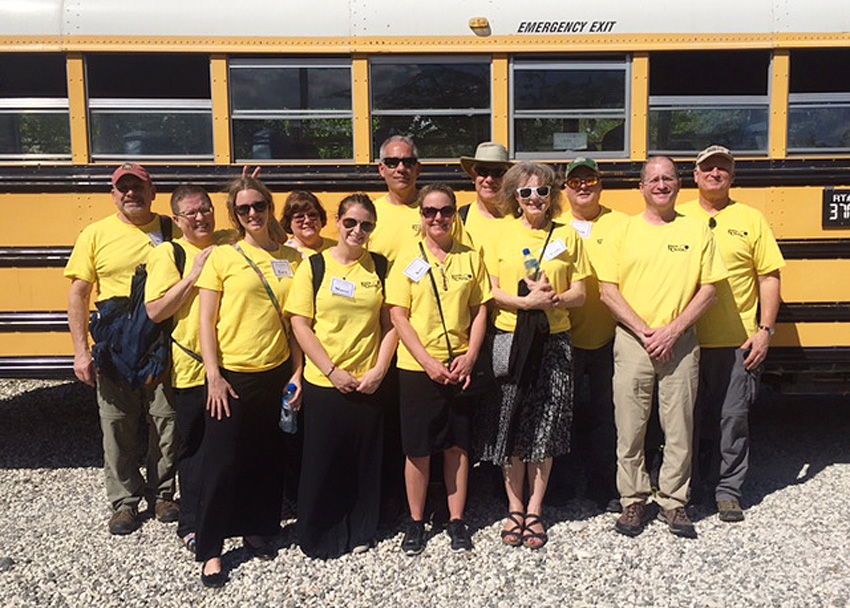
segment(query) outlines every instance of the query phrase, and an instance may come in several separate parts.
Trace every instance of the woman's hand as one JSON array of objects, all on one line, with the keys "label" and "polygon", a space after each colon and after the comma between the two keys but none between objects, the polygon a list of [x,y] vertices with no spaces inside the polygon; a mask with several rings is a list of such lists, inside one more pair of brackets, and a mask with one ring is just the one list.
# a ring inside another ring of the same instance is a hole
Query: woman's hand
[{"label": "woman's hand", "polygon": [[457,379],[457,383],[462,383],[462,389],[466,390],[469,386],[471,382],[471,374],[477,357],[472,357],[470,353],[468,352],[459,356],[453,360],[450,369],[452,373]]},{"label": "woman's hand", "polygon": [[547,277],[545,272],[541,272],[540,277],[536,281],[525,277],[525,281],[531,293],[523,297],[526,310],[548,310],[557,307],[560,301],[558,295],[554,290]]},{"label": "woman's hand", "polygon": [[239,398],[236,392],[228,382],[219,374],[207,376],[207,401],[206,408],[209,412],[211,417],[221,421],[223,413],[225,417],[230,417],[229,397],[236,399]]},{"label": "woman's hand", "polygon": [[430,379],[442,385],[455,384],[459,381],[454,374],[443,364],[432,357],[428,357],[424,362],[423,367]]},{"label": "woman's hand", "polygon": [[361,382],[347,371],[338,367],[334,367],[333,371],[327,376],[337,390],[344,394],[348,394],[357,390]]},{"label": "woman's hand", "polygon": [[302,377],[300,371],[291,377],[286,385],[292,384],[296,386],[296,390],[292,398],[289,400],[288,404],[291,410],[295,412],[300,411],[302,404]]},{"label": "woman's hand", "polygon": [[363,375],[356,390],[361,393],[370,395],[375,393],[378,390],[385,375],[386,371],[377,367],[373,367]]}]

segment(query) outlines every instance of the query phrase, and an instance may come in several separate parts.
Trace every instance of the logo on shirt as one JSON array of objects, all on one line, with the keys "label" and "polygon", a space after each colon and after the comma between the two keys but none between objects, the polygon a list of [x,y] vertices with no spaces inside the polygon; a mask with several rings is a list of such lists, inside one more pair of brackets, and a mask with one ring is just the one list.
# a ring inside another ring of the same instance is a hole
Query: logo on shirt
[{"label": "logo on shirt", "polygon": [[460,282],[463,281],[471,281],[473,277],[472,274],[466,273],[456,273],[451,275],[452,280]]},{"label": "logo on shirt", "polygon": [[690,246],[686,244],[668,244],[667,247],[670,252],[687,252]]},{"label": "logo on shirt", "polygon": [[376,279],[377,280],[369,280],[361,281],[361,286],[365,288],[372,288],[379,287],[380,285],[380,280]]},{"label": "logo on shirt", "polygon": [[748,236],[748,232],[731,228],[728,229],[728,234],[732,236],[741,237],[743,238]]}]

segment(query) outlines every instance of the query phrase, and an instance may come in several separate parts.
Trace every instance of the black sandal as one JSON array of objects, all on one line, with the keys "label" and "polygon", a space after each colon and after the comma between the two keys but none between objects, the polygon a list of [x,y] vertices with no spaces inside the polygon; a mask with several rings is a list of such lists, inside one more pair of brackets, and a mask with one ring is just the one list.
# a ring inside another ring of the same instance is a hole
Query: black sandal
[{"label": "black sandal", "polygon": [[[522,541],[523,546],[534,550],[538,550],[545,546],[548,541],[548,534],[545,532],[535,532],[530,529],[531,526],[539,524],[543,528],[543,523],[539,515],[531,513],[525,515],[525,528],[523,532]],[[537,540],[541,541],[539,545],[534,543],[533,540]]]},{"label": "black sandal", "polygon": [[509,512],[507,519],[508,519],[515,525],[509,529],[503,529],[501,532],[501,538],[503,543],[508,546],[517,547],[521,546],[523,542],[523,533],[525,529],[524,522],[525,513],[521,512]]}]

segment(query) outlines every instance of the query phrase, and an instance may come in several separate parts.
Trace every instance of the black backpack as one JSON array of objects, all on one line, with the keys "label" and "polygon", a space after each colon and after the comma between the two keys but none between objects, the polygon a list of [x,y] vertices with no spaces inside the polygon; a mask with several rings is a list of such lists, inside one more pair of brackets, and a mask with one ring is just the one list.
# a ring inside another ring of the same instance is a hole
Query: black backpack
[{"label": "black backpack", "polygon": [[[97,310],[91,315],[90,330],[94,343],[92,353],[97,369],[112,380],[136,388],[156,382],[169,367],[172,323],[170,319],[157,323],[152,322],[146,312],[144,296],[147,273],[145,264],[140,264],[133,275],[129,297],[115,297],[96,303]],[[172,240],[173,224],[160,215],[161,228],[164,240],[171,242],[174,249],[175,263],[182,277],[186,259],[185,250]]]}]

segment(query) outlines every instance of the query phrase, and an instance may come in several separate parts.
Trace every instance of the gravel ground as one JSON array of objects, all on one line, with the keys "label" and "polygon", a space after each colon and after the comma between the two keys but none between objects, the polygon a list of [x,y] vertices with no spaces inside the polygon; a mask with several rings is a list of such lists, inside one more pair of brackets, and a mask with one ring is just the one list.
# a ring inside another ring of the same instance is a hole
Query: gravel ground
[{"label": "gravel ground", "polygon": [[613,532],[614,515],[597,513],[588,502],[575,500],[546,512],[551,542],[540,552],[504,547],[498,540],[503,506],[484,490],[486,475],[476,471],[468,513],[476,547],[471,554],[451,554],[445,534],[435,534],[422,555],[411,559],[399,553],[400,533],[389,529],[373,551],[324,563],[305,558],[293,543],[292,521],[284,521],[278,558],[271,562],[250,561],[239,540],[226,544],[225,566],[232,568],[229,585],[215,592],[201,588],[198,566],[177,542],[174,525],[147,520],[139,531],[127,537],[110,537],[105,526],[109,516],[102,479],[99,430],[92,392],[78,384],[38,381],[0,381],[0,606],[470,606],[785,606],[845,606],[850,604],[850,526],[846,505],[850,490],[850,402],[842,398],[767,399],[754,411],[752,473],[745,497],[747,520],[740,524],[723,524],[707,511],[694,512],[699,540],[676,539],[657,521],[635,540]]}]

